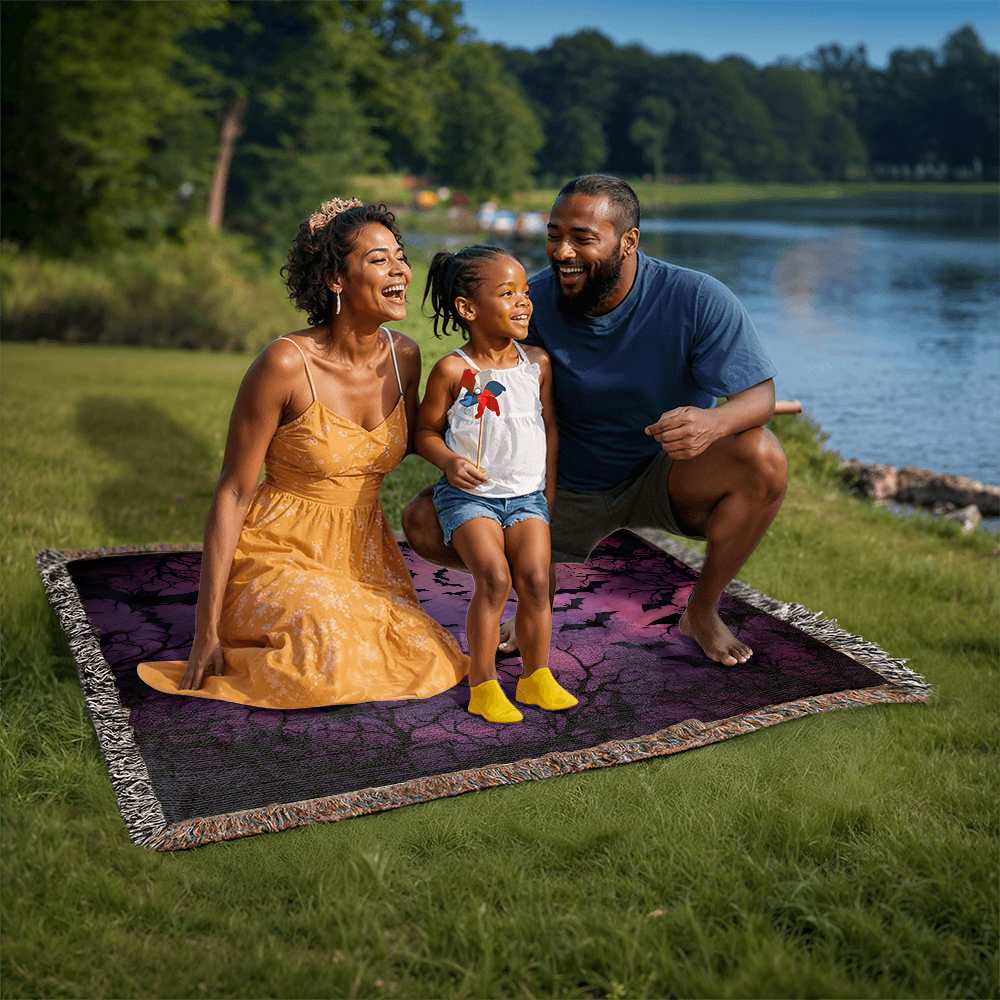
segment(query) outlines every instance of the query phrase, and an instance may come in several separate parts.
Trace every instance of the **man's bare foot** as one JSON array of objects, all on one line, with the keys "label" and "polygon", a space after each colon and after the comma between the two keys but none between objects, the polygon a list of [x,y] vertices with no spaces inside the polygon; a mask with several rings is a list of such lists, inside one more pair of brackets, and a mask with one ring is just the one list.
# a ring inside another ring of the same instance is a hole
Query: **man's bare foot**
[{"label": "man's bare foot", "polygon": [[752,650],[733,636],[731,632],[714,610],[704,616],[692,615],[690,607],[682,614],[679,624],[680,631],[683,635],[696,641],[709,659],[728,666],[746,662],[752,655]]},{"label": "man's bare foot", "polygon": [[498,648],[499,652],[508,653],[517,651],[519,647],[515,633],[515,623],[513,617],[507,621],[501,624],[499,633],[500,637]]}]

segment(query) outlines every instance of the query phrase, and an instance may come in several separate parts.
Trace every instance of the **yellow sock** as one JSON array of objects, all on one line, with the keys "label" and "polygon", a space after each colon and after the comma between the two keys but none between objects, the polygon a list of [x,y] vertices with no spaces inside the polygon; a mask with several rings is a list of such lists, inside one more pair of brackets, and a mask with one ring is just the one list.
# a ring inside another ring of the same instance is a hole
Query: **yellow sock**
[{"label": "yellow sock", "polygon": [[536,705],[547,710],[559,710],[566,709],[578,704],[578,700],[558,684],[548,667],[536,669],[530,676],[519,680],[516,691],[516,700],[522,703]]},{"label": "yellow sock", "polygon": [[522,713],[514,707],[508,699],[495,678],[472,687],[468,711],[473,714],[480,715],[489,721],[500,723],[512,723],[522,721],[523,717]]}]

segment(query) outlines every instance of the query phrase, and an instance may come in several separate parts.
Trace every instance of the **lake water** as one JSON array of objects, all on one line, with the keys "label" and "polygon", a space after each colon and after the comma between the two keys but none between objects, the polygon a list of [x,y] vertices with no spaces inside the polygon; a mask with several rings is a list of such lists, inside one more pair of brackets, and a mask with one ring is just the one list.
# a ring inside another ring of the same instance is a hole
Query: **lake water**
[{"label": "lake water", "polygon": [[[801,400],[805,411],[829,437],[827,444],[846,458],[903,466],[907,464],[998,483],[998,441],[1000,426],[1000,260],[997,198],[984,195],[941,195],[900,193],[837,200],[770,202],[691,211],[680,216],[643,218],[641,248],[648,254],[712,274],[730,287],[746,305],[778,370],[777,396]],[[516,248],[532,272],[547,264],[542,240]]]}]

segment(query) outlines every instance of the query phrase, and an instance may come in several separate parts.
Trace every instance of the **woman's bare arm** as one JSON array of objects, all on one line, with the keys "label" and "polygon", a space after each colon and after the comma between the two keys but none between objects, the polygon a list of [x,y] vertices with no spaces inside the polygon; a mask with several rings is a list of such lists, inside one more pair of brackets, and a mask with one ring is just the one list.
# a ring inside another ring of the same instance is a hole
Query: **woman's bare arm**
[{"label": "woman's bare arm", "polygon": [[206,676],[224,674],[224,662],[218,632],[225,590],[238,540],[251,500],[255,492],[268,445],[286,413],[290,400],[290,390],[298,378],[305,379],[302,358],[293,344],[277,341],[266,348],[251,365],[240,387],[231,417],[222,470],[213,498],[206,524],[194,641],[181,689],[199,689]]}]

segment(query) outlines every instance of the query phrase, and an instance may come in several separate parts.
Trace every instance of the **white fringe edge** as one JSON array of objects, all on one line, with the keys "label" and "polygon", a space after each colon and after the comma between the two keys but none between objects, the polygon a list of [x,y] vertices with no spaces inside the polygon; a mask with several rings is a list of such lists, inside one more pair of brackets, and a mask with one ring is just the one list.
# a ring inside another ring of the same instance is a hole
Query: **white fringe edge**
[{"label": "white fringe edge", "polygon": [[133,844],[145,845],[159,835],[167,823],[128,719],[128,712],[120,702],[112,670],[102,654],[96,630],[91,625],[75,585],[66,567],[76,555],[56,550],[44,550],[35,556],[44,588],[73,655],[86,704],[130,840]]}]

